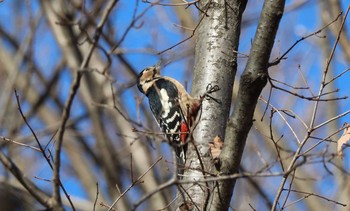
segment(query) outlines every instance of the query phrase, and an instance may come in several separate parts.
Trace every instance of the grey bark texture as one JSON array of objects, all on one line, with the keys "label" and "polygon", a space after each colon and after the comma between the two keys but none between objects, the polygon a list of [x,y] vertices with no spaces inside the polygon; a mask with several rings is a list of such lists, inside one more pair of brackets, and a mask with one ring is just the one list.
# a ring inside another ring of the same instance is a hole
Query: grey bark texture
[{"label": "grey bark texture", "polygon": [[[246,66],[244,71],[241,77],[237,99],[234,109],[226,128],[226,133],[224,146],[220,156],[221,165],[220,172],[221,175],[229,175],[237,172],[240,164],[247,136],[252,125],[254,112],[257,101],[263,88],[267,83],[269,59],[277,31],[284,10],[285,0],[279,0],[275,1],[271,0],[266,0],[261,13],[258,26]],[[228,210],[236,180],[227,180],[225,181],[219,181],[216,185],[211,204],[213,210]]]},{"label": "grey bark texture", "polygon": [[[212,95],[223,103],[219,105],[214,101],[203,101],[202,112],[199,123],[193,133],[193,143],[189,148],[187,164],[190,168],[185,173],[185,178],[194,181],[205,178],[208,172],[213,172],[212,164],[208,152],[208,144],[216,136],[224,137],[224,147],[220,157],[221,165],[219,171],[219,175],[229,175],[237,172],[240,163],[248,133],[252,125],[254,112],[258,98],[267,81],[269,59],[280,20],[283,14],[285,1],[281,0],[277,1],[267,0],[264,5],[246,68],[241,76],[238,95],[234,111],[229,119],[232,96],[233,84],[237,69],[237,57],[235,53],[238,49],[242,15],[246,5],[247,1],[231,0],[233,1],[218,0],[214,1],[200,1],[200,8],[207,14],[198,29],[198,37],[196,45],[196,54],[194,78],[192,90],[192,94],[200,95],[205,93],[207,85],[218,85],[220,90]],[[226,180],[213,183],[197,183],[183,187],[186,192],[185,197],[187,208],[203,210],[228,210],[235,184],[235,180]]]},{"label": "grey bark texture", "polygon": [[[213,141],[215,136],[224,137],[227,120],[228,120],[232,97],[233,83],[237,68],[237,61],[235,52],[238,50],[241,18],[247,1],[243,0],[235,0],[231,1],[220,0],[210,1],[200,1],[200,9],[207,14],[200,14],[205,16],[197,31],[198,35],[195,52],[196,57],[195,64],[194,78],[192,90],[192,95],[196,96],[203,95],[207,90],[207,86],[219,86],[220,90],[211,95],[222,102],[220,104],[212,100],[204,100],[200,120],[193,133],[193,144],[190,144],[187,156],[187,166],[190,167],[186,170],[184,178],[195,181],[206,177],[208,172],[213,172],[211,158],[208,152],[208,143]],[[188,205],[196,210],[204,210],[209,209],[208,205],[208,201],[214,185],[207,183],[198,183],[183,186],[188,194],[184,194],[187,206]]]}]

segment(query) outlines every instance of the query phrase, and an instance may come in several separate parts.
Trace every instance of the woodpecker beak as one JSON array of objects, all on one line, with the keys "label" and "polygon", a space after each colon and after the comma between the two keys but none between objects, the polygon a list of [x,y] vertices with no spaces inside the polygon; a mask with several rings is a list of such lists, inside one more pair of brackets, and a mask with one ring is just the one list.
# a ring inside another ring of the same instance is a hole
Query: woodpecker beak
[{"label": "woodpecker beak", "polygon": [[157,74],[160,74],[161,65],[161,61],[159,61],[154,67]]}]

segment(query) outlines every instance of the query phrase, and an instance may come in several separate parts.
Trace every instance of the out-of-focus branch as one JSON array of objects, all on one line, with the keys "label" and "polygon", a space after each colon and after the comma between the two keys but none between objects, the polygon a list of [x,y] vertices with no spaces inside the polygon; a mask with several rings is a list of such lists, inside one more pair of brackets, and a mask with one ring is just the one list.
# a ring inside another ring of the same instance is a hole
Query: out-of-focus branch
[{"label": "out-of-focus branch", "polygon": [[[278,190],[272,207],[271,210],[275,210],[283,190],[283,188],[287,181],[289,175],[291,171],[295,168],[296,168],[297,163],[296,165],[297,159],[301,157],[300,154],[303,147],[309,139],[311,134],[315,131],[315,127],[317,129],[330,122],[341,117],[341,115],[339,116],[326,121],[326,122],[321,124],[317,126],[315,126],[315,122],[317,115],[320,106],[319,105],[320,101],[316,101],[314,104],[313,110],[311,116],[311,120],[309,125],[308,130],[304,137],[302,142],[299,144],[298,149],[297,149],[291,162],[290,163],[285,175],[282,180]],[[324,91],[330,64],[332,60],[339,41],[342,30],[346,20],[350,9],[350,5],[343,17],[341,26],[338,32],[337,37],[331,51],[329,56],[326,62],[326,65],[324,69],[318,93],[318,96],[321,96]],[[350,112],[346,112],[342,115],[346,115]]]},{"label": "out-of-focus branch", "polygon": [[92,54],[95,49],[103,29],[104,24],[105,24],[110,13],[117,2],[117,0],[111,0],[108,5],[100,22],[95,32],[93,42],[89,50],[80,67],[80,70],[78,70],[74,81],[71,86],[71,91],[67,100],[62,116],[62,122],[59,130],[57,142],[55,150],[54,169],[54,178],[53,176],[54,184],[54,190],[53,199],[59,208],[62,205],[59,188],[59,183],[58,183],[60,176],[59,174],[61,158],[60,158],[65,128],[67,121],[70,115],[70,112],[73,100],[76,94],[78,89],[79,89],[80,81],[83,75],[83,70],[87,68],[91,58]]},{"label": "out-of-focus branch", "polygon": [[270,63],[269,62],[269,66],[273,66],[278,64],[282,61],[280,60],[286,59],[286,55],[295,47],[299,44],[298,43],[303,41],[304,40],[309,38],[310,37],[315,36],[322,32],[323,30],[327,28],[331,25],[338,20],[342,13],[339,13],[334,20],[331,21],[327,24],[318,30],[314,32],[303,37],[302,37],[293,44],[287,51]]},{"label": "out-of-focus branch", "polygon": [[[46,160],[52,171],[53,167],[53,166],[51,162],[50,158],[51,157],[46,155],[44,147],[43,147],[34,131],[28,122],[26,118],[23,113],[19,99],[19,97],[16,90],[15,91],[15,95],[18,107],[18,109],[21,115],[23,120],[30,130],[36,142],[39,147],[41,153],[43,157]],[[69,195],[63,185],[59,177],[57,182],[60,187],[61,187],[69,202],[73,210],[75,210],[74,206],[71,200]]]},{"label": "out-of-focus branch", "polygon": [[[342,49],[343,55],[346,59],[348,61],[350,61],[350,51],[348,50],[350,47],[350,40],[348,34],[348,32],[346,26],[340,26],[343,25],[339,22],[338,22],[334,25],[330,26],[330,31],[333,36],[336,37],[338,33],[339,29],[339,28],[344,27],[344,29],[340,35],[339,40],[339,44]],[[320,1],[321,10],[325,12],[320,13],[321,17],[324,22],[328,22],[333,19],[336,15],[338,13],[342,11],[341,5],[341,1],[337,0],[329,0],[331,1],[326,1],[324,2]]]},{"label": "out-of-focus branch", "polygon": [[35,185],[31,180],[27,178],[21,170],[7,157],[1,152],[0,153],[0,160],[6,168],[8,170],[14,175],[17,179],[28,191],[37,201],[47,208],[52,208],[52,201],[49,196]]},{"label": "out-of-focus branch", "polygon": [[[21,63],[25,57],[28,50],[29,49],[34,38],[36,28],[39,23],[40,18],[37,18],[36,22],[32,28],[31,29],[29,36],[27,36],[23,43],[19,46],[17,51],[13,59],[13,60],[15,64],[8,73],[8,76],[5,85],[2,90],[2,93],[0,97],[0,107],[2,108],[0,112],[0,125],[2,125],[4,120],[4,116],[8,113],[8,107],[11,102],[12,91],[15,89],[15,83],[17,79],[17,77],[20,71],[20,69],[16,69],[17,66],[20,66]],[[12,43],[13,41],[14,43],[14,39],[10,39]],[[5,35],[7,33],[3,30]]]},{"label": "out-of-focus branch", "polygon": [[112,210],[112,209],[119,200],[133,187],[139,183],[142,182],[141,180],[149,171],[153,169],[156,164],[163,158],[161,157],[160,157],[142,174],[134,181],[132,181],[132,185],[131,183],[128,188],[122,193],[120,195],[112,204],[109,208],[108,211]]}]

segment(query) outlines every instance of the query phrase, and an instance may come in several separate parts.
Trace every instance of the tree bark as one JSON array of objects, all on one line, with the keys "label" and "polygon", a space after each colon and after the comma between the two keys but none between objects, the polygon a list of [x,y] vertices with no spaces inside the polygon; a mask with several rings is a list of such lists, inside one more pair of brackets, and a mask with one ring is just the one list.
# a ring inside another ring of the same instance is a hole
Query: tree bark
[{"label": "tree bark", "polygon": [[[193,133],[193,144],[189,145],[186,164],[189,168],[185,172],[185,179],[191,180],[195,181],[206,177],[208,172],[212,172],[212,168],[211,158],[208,152],[208,143],[213,141],[215,136],[224,137],[226,125],[229,115],[231,104],[234,79],[237,68],[237,58],[235,53],[238,49],[241,18],[247,2],[246,0],[232,0],[228,1],[222,0],[208,0],[204,1],[200,1],[200,7],[203,12],[200,17],[205,16],[199,26],[195,52],[195,60],[194,77],[192,91],[192,95],[203,95],[207,90],[207,86],[218,86],[220,90],[212,94],[213,98],[220,100],[221,105],[213,100],[204,100],[199,121]],[[189,194],[184,194],[187,205],[201,210],[205,210],[209,207],[208,204],[211,192],[210,183],[204,184],[190,184],[183,187]]]},{"label": "tree bark", "polygon": [[[241,160],[247,136],[253,122],[253,116],[257,101],[262,90],[267,83],[269,59],[280,20],[283,14],[285,2],[284,0],[266,0],[261,13],[257,30],[254,39],[247,64],[241,77],[237,99],[232,115],[229,120],[226,130],[225,143],[220,156],[221,166],[220,171],[220,175],[227,175],[237,173]],[[212,199],[211,210],[228,210],[236,180],[227,180],[225,181],[219,181],[215,187]]]}]

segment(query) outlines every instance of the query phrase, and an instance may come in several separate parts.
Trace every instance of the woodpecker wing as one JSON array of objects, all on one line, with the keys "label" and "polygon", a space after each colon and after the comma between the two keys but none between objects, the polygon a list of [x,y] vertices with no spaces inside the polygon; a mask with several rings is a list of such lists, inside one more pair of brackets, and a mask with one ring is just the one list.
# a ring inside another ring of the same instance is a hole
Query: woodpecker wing
[{"label": "woodpecker wing", "polygon": [[171,81],[160,78],[155,80],[152,86],[148,90],[147,97],[149,98],[150,108],[153,113],[155,118],[159,125],[162,131],[165,133],[169,143],[173,146],[177,156],[178,156],[180,164],[184,165],[186,157],[185,153],[187,149],[187,145],[182,145],[181,137],[180,133],[182,128],[182,124],[184,124],[184,117],[179,102],[179,98],[178,91],[176,87]]},{"label": "woodpecker wing", "polygon": [[149,88],[147,97],[149,98],[150,108],[154,115],[161,129],[166,135],[170,142],[174,142],[171,144],[180,145],[180,125],[183,120],[183,117],[180,105],[179,104],[179,98],[177,89],[175,85],[169,81],[159,78],[153,83],[152,87]]}]

